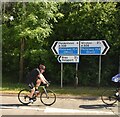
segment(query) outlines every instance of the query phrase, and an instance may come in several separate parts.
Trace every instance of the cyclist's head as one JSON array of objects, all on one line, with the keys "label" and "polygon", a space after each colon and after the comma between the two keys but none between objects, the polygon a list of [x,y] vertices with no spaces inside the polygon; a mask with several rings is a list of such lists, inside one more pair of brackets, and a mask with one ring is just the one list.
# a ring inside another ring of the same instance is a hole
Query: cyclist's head
[{"label": "cyclist's head", "polygon": [[39,66],[40,71],[43,70],[45,71],[45,65],[41,64]]}]

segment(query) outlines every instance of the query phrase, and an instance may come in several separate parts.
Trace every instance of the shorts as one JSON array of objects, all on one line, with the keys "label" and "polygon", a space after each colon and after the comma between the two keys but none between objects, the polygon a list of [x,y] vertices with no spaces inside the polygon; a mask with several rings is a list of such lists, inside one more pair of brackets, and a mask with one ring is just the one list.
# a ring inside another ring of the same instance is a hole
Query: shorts
[{"label": "shorts", "polygon": [[32,89],[35,87],[35,84],[32,82],[28,84],[29,88]]}]

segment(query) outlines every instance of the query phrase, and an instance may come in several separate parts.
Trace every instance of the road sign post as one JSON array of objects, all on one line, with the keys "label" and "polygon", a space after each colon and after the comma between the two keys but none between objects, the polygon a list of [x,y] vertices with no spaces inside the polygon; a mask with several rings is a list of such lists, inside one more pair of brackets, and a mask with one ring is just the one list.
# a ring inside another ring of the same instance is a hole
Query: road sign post
[{"label": "road sign post", "polygon": [[63,88],[63,63],[61,63],[61,88]]},{"label": "road sign post", "polygon": [[76,63],[76,69],[75,82],[75,89],[78,85],[78,63]]},{"label": "road sign post", "polygon": [[100,85],[101,79],[101,54],[99,57],[99,76],[98,85]]},{"label": "road sign post", "polygon": [[110,48],[106,41],[107,40],[87,40],[85,41],[80,41],[80,55],[99,55],[99,72],[98,81],[98,85],[100,85],[101,79],[101,55],[105,55],[109,49]]},{"label": "road sign post", "polygon": [[61,62],[61,89],[63,86],[63,63],[79,63],[79,41],[55,41],[52,46],[51,48],[52,50],[55,55],[59,55],[57,59],[60,64]]},{"label": "road sign post", "polygon": [[[106,55],[106,54],[108,51],[110,47],[109,46],[106,41],[107,40],[85,40],[83,41],[55,41],[52,46],[51,48],[54,54],[59,56],[58,57],[57,59],[60,64],[61,62],[61,87],[63,87],[62,83],[63,75],[63,63],[76,63],[76,66],[77,66],[78,66],[79,60],[79,55],[99,55],[99,75],[98,84],[100,84],[101,76],[101,55]],[[77,69],[78,71],[77,67],[76,68],[76,76],[75,76],[76,78],[77,79]],[[76,82],[78,81],[76,79]]]}]

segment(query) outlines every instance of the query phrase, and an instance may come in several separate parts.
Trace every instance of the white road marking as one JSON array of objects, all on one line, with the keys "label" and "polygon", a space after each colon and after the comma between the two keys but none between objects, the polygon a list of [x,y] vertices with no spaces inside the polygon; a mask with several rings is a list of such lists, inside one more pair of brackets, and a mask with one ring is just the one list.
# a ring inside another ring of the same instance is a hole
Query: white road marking
[{"label": "white road marking", "polygon": [[54,113],[61,112],[59,113],[63,112],[61,113],[68,112],[73,113],[77,112],[81,112],[79,110],[71,109],[67,109],[55,108],[46,107],[45,111],[43,112],[50,113],[56,112]]},{"label": "white road marking", "polygon": [[55,108],[46,107],[45,111],[43,112],[48,113],[87,113],[85,114],[89,113],[93,114],[91,113],[102,114],[115,114],[113,112],[109,111],[103,111],[97,110],[99,111],[93,110],[83,110],[69,109]]},{"label": "white road marking", "polygon": [[78,113],[93,114],[108,114],[112,115],[110,114],[114,115],[115,114],[111,111],[107,111],[93,110],[84,110],[70,109],[55,108],[49,107],[42,108],[36,107],[26,107],[22,106],[24,107],[20,106],[0,106],[0,109],[7,109],[5,108],[10,109],[18,109],[29,110],[44,111],[44,113]]},{"label": "white road marking", "polygon": [[38,107],[24,107],[20,106],[22,107],[18,106],[0,106],[1,109],[7,109],[5,108],[10,109],[21,109],[30,110],[34,110],[41,111],[42,110],[43,112],[44,108],[42,108],[42,109]]}]

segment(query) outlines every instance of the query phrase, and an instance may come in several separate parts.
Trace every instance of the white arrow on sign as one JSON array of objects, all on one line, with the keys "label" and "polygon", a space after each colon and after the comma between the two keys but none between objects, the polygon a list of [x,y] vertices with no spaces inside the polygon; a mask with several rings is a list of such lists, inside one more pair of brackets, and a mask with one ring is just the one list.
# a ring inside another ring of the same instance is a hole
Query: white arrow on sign
[{"label": "white arrow on sign", "polygon": [[57,55],[79,55],[79,41],[55,41],[52,46],[51,48],[54,54]]},{"label": "white arrow on sign", "polygon": [[79,56],[58,56],[57,60],[58,60],[59,63],[79,63]]},{"label": "white arrow on sign", "polygon": [[58,45],[58,41],[55,41],[52,46],[51,48],[54,54],[57,55],[58,55],[58,50],[59,46]]},{"label": "white arrow on sign", "polygon": [[80,55],[105,55],[109,49],[110,48],[106,41],[107,40],[95,40],[89,41],[91,40],[87,40],[85,41],[80,41]]}]

